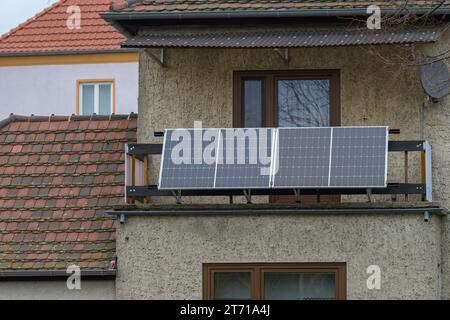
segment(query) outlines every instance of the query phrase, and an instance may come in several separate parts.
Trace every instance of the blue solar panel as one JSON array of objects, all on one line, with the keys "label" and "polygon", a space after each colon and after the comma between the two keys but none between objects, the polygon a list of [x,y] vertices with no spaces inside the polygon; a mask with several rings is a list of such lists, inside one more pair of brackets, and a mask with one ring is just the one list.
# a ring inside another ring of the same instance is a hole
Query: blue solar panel
[{"label": "blue solar panel", "polygon": [[272,129],[264,128],[232,129],[178,129],[166,130],[161,166],[159,189],[226,189],[230,188],[241,189],[264,188],[381,188],[387,186],[387,163],[388,127],[318,127],[316,128],[280,128]]},{"label": "blue solar panel", "polygon": [[[270,168],[272,156],[272,136],[275,130],[271,129],[259,128],[261,129],[221,129],[224,152],[220,152],[220,162],[217,166],[215,188],[269,188],[271,179]],[[264,157],[265,161],[261,161]]]},{"label": "blue solar panel", "polygon": [[273,186],[278,188],[289,187],[327,187],[329,177],[331,128],[279,128],[278,144],[279,160],[278,170],[274,175],[273,182]]},{"label": "blue solar panel", "polygon": [[[203,141],[203,139],[194,139],[196,134],[204,135],[206,130],[198,129],[177,129],[175,130],[166,130],[162,156],[159,186],[160,189],[206,189],[214,187],[215,166],[215,154],[213,151],[209,161],[204,161],[203,157],[205,153],[204,151],[206,147],[215,141],[216,137],[212,137],[210,141]],[[195,140],[201,141],[198,145],[194,144]],[[215,130],[217,136],[220,130]]]}]

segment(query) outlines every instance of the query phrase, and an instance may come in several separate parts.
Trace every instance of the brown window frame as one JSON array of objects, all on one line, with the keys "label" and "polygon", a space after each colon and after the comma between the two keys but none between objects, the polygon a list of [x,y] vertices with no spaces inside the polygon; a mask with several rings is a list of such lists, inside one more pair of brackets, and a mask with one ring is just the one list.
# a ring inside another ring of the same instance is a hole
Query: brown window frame
[{"label": "brown window frame", "polygon": [[252,284],[251,289],[251,300],[264,300],[264,272],[334,272],[336,275],[336,300],[344,300],[347,298],[346,277],[346,263],[209,263],[203,265],[203,300],[214,300],[214,274],[218,272],[250,272]]},{"label": "brown window frame", "polygon": [[307,80],[314,79],[326,79],[330,80],[330,126],[341,126],[340,70],[334,69],[319,69],[315,70],[286,70],[264,71],[235,71],[233,74],[233,127],[243,127],[243,111],[244,113],[242,91],[244,80],[252,80],[259,79],[263,80],[262,87],[263,94],[262,97],[262,117],[263,127],[278,127],[277,92],[276,81],[279,79],[303,79]]}]

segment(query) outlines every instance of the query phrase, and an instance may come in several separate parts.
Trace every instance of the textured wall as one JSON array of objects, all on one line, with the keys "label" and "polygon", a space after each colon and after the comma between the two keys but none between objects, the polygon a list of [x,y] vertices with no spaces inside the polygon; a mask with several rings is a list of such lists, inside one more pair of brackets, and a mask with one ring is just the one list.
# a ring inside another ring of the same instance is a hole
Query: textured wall
[{"label": "textured wall", "polygon": [[[424,137],[429,140],[432,147],[433,165],[433,192],[434,200],[439,202],[443,207],[450,208],[450,96],[447,96],[438,103],[433,103],[429,101],[424,104]],[[449,216],[443,218],[442,235],[443,239],[442,254],[443,282],[444,283],[442,297],[446,299],[450,299],[450,225]],[[435,56],[444,52],[448,51],[450,40],[450,31],[447,31],[445,35],[441,41],[435,45],[425,47],[424,52],[430,56]],[[450,63],[448,59],[445,61],[450,68]]]},{"label": "textured wall", "polygon": [[[201,262],[283,262],[346,261],[348,265],[348,298],[433,298],[450,297],[448,253],[448,222],[436,216],[430,224],[424,224],[420,216],[368,216],[300,217],[240,217],[130,218],[119,230],[118,248],[119,260],[119,277],[117,281],[118,297],[139,298],[201,298]],[[167,68],[162,69],[142,51],[140,59],[140,89],[138,138],[140,142],[162,142],[153,136],[153,132],[169,127],[193,127],[193,120],[202,120],[205,127],[230,127],[232,123],[232,71],[255,70],[321,69],[339,69],[341,73],[341,95],[342,125],[384,125],[401,129],[401,134],[390,138],[404,140],[426,138],[431,141],[434,160],[433,172],[435,197],[444,206],[448,206],[450,199],[448,140],[450,136],[449,124],[448,98],[436,105],[427,104],[421,87],[417,68],[411,67],[403,69],[383,64],[365,48],[349,47],[345,48],[308,48],[291,50],[291,62],[285,65],[273,50],[171,49],[166,51]],[[365,287],[365,268],[370,264],[379,264],[384,271],[383,290],[370,292]],[[400,155],[390,156],[390,181],[402,181],[403,161]],[[411,162],[410,176],[418,182],[418,160],[415,156]],[[395,47],[377,47],[377,52],[387,56],[399,53]],[[156,182],[158,161],[154,161],[151,172]],[[419,46],[425,50],[440,50],[434,45]],[[448,47],[448,34],[438,46]],[[359,200],[364,198],[352,197],[346,201]],[[442,266],[444,274],[443,280],[439,275]]]},{"label": "textured wall", "polygon": [[[421,134],[421,110],[424,98],[416,68],[410,68],[400,71],[395,67],[381,65],[379,60],[365,48],[349,47],[345,48],[308,48],[291,50],[291,62],[286,65],[273,50],[256,49],[252,50],[216,49],[166,49],[166,62],[168,67],[164,69],[142,51],[140,59],[140,82],[138,138],[140,142],[161,142],[160,138],[153,138],[153,132],[176,127],[193,127],[195,120],[202,120],[205,127],[232,127],[232,84],[234,71],[251,70],[316,69],[339,69],[341,73],[341,93],[342,125],[384,125],[401,129],[401,134],[392,136],[391,139],[419,139]],[[392,182],[402,180],[403,162],[399,155],[390,155],[390,164],[389,177]],[[410,177],[418,179],[418,158],[411,155],[411,168]],[[150,176],[156,184],[159,162],[155,159]],[[398,53],[393,48],[380,47],[379,51],[386,55]]]},{"label": "textured wall", "polygon": [[39,115],[70,115],[76,113],[76,81],[87,79],[116,79],[116,114],[127,114],[131,112],[137,112],[138,90],[138,63],[107,63],[102,64],[54,65],[34,66],[0,67],[0,120],[6,118],[11,113],[26,115],[34,114]]},{"label": "textured wall", "polygon": [[68,290],[65,281],[30,281],[8,282],[0,282],[0,300],[104,300],[102,299],[110,300],[115,299],[115,281],[82,281],[81,286],[81,290]]},{"label": "textured wall", "polygon": [[[202,263],[227,262],[347,262],[348,299],[439,299],[440,281],[438,267],[440,260],[440,219],[434,216],[429,223],[424,223],[422,215],[391,215],[315,216],[302,215],[294,216],[244,216],[226,217],[222,216],[148,217],[128,217],[126,223],[120,227],[118,242],[119,262],[119,274],[116,284],[118,298],[144,299],[202,299]],[[368,290],[366,284],[367,277],[366,268],[373,264],[380,265],[382,273],[381,290]]]},{"label": "textured wall", "polygon": [[419,108],[422,104],[423,97],[415,68],[396,75],[396,68],[380,68],[379,62],[366,49],[354,47],[352,48],[312,48],[291,50],[291,63],[285,64],[273,50],[258,49],[250,50],[227,49],[167,49],[166,54],[167,69],[162,69],[151,59],[145,53],[141,53],[140,68],[140,119],[139,134],[141,142],[153,140],[153,131],[171,127],[193,127],[193,120],[202,120],[205,127],[232,126],[232,79],[233,71],[253,70],[323,69],[341,69],[341,91],[342,125],[388,125],[402,130],[402,134],[399,138],[417,138],[419,134]]}]

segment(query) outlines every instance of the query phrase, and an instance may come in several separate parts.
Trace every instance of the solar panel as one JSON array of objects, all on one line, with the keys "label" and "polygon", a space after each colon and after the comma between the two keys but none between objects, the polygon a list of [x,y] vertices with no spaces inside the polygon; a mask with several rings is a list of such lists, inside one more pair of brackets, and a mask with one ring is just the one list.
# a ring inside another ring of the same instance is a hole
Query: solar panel
[{"label": "solar panel", "polygon": [[388,127],[335,127],[331,128],[279,128],[279,170],[274,176],[274,187],[279,188],[371,188],[386,187],[387,179],[387,161]]},{"label": "solar panel", "polygon": [[278,143],[279,161],[278,170],[275,174],[273,180],[273,186],[278,188],[289,187],[327,187],[329,177],[331,128],[321,128],[279,128]]},{"label": "solar panel", "polygon": [[211,135],[215,133],[216,137],[211,137],[210,141],[204,141],[203,137],[206,131],[205,129],[174,129],[165,131],[164,139],[163,152],[161,161],[159,187],[161,189],[206,189],[214,187],[215,168],[216,168],[215,154],[214,149],[209,158],[205,160],[203,156],[209,154],[207,148],[210,144],[215,142],[219,132],[219,129],[213,130],[207,130]]},{"label": "solar panel", "polygon": [[[215,188],[234,188],[238,187],[247,189],[250,188],[269,188],[271,177],[270,166],[272,158],[272,145],[274,129],[259,128],[253,129],[221,129],[223,152],[221,151],[219,158],[222,162],[217,165]],[[261,161],[264,157],[266,161]]]},{"label": "solar panel", "polygon": [[215,189],[290,188],[378,188],[387,187],[387,163],[388,127],[318,127],[316,128],[278,128],[274,129],[262,128],[236,129],[178,129],[166,130],[161,165],[159,189]]},{"label": "solar panel", "polygon": [[388,131],[386,127],[343,127],[341,128],[333,128],[332,137],[331,165],[330,172],[330,187],[382,187],[386,186],[387,151]]}]

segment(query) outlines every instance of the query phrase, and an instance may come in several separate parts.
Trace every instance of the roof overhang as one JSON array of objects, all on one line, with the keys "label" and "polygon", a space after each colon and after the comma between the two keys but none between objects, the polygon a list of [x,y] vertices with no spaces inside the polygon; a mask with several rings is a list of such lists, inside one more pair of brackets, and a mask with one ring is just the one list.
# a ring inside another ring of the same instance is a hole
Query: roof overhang
[{"label": "roof overhang", "polygon": [[[286,10],[243,10],[221,11],[207,11],[167,12],[110,12],[100,14],[102,18],[108,21],[153,20],[185,20],[208,19],[259,18],[294,18],[317,17],[338,17],[361,16],[368,16],[367,8],[337,9],[308,9]],[[450,7],[441,7],[436,9],[435,7],[413,7],[408,9],[408,14],[427,14],[431,12],[435,15],[446,15],[450,14]],[[382,8],[380,13],[385,14],[399,13],[399,8]]]},{"label": "roof overhang", "polygon": [[[64,280],[68,278],[71,274],[67,274],[66,270],[0,270],[0,281],[51,281]],[[99,270],[94,269],[90,270],[81,270],[81,280],[115,280],[117,274],[116,270]]]},{"label": "roof overhang", "polygon": [[307,30],[289,31],[239,32],[205,33],[200,32],[195,34],[165,34],[143,35],[131,38],[126,41],[121,45],[125,48],[288,48],[363,45],[396,44],[423,43],[432,43],[439,40],[444,30],[442,27],[428,27],[426,28],[407,28],[387,30],[363,30],[344,28],[339,28],[324,30],[311,31]]},{"label": "roof overhang", "polygon": [[[318,20],[323,21],[333,20],[338,21],[346,18],[355,17],[368,17],[367,8],[362,8],[299,9],[281,10],[236,10],[214,11],[196,11],[174,12],[147,12],[131,11],[110,12],[99,14],[103,18],[120,32],[129,37],[136,35],[141,26],[158,26],[194,24],[211,24],[224,23],[233,24],[252,23],[274,21],[278,23],[289,20],[314,21]],[[422,7],[409,7],[403,11],[408,14],[440,16],[447,20],[450,16],[450,6],[442,6],[438,8],[420,6]],[[397,8],[381,8],[381,15],[398,14],[404,13]]]}]

